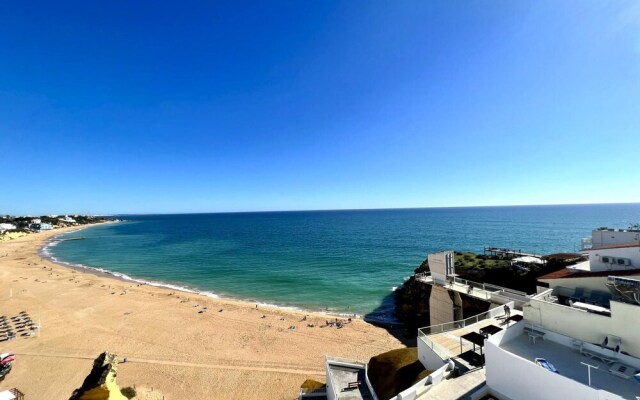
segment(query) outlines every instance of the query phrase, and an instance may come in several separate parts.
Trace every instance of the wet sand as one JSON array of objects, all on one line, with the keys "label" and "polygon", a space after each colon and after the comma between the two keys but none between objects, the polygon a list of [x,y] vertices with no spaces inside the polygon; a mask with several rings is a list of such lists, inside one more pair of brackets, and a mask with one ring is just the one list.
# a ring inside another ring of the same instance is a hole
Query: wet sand
[{"label": "wet sand", "polygon": [[[38,251],[50,237],[76,228],[66,228],[32,235],[0,243],[0,314],[9,317],[26,310],[33,320],[42,326],[39,336],[0,342],[0,352],[12,352],[18,356],[13,369],[0,384],[0,388],[18,387],[30,399],[68,399],[73,390],[81,385],[97,355],[108,349],[129,361],[118,368],[119,387],[136,386],[142,399],[231,399],[295,399],[301,382],[308,378],[324,381],[324,356],[329,355],[365,361],[375,354],[404,346],[383,329],[356,320],[340,329],[322,326],[336,317],[263,306],[239,301],[213,298],[119,280],[111,277],[73,270],[39,257]],[[307,321],[301,321],[307,313]],[[294,324],[295,330],[287,329]]]}]

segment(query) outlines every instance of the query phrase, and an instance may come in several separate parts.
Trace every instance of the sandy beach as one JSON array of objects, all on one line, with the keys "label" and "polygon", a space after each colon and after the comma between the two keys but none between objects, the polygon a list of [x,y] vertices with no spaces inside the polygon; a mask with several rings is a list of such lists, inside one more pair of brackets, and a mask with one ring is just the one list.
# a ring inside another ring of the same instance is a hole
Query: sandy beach
[{"label": "sandy beach", "polygon": [[[306,313],[271,307],[257,306],[252,303],[213,298],[158,288],[72,270],[39,257],[38,251],[50,237],[75,227],[35,234],[0,243],[0,314],[10,317],[26,310],[42,327],[39,336],[1,342],[0,351],[16,353],[17,360],[12,371],[0,385],[0,389],[17,387],[30,399],[66,399],[82,383],[97,355],[106,350],[114,352],[128,361],[118,367],[119,387],[136,386],[141,399],[295,399],[301,382],[308,378],[324,381],[323,356],[330,355],[365,361],[375,354],[401,347],[401,343],[384,330],[357,319],[342,329],[321,326],[331,317],[321,314],[309,314],[307,321],[300,321]],[[297,330],[287,329],[294,324]]]}]

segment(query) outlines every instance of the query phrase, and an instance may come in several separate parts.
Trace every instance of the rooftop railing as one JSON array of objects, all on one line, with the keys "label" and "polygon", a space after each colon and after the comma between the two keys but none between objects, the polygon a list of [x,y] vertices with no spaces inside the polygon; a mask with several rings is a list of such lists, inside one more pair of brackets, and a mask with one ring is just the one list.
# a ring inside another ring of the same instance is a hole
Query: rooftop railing
[{"label": "rooftop railing", "polygon": [[438,357],[444,361],[448,359],[452,356],[448,350],[442,346],[429,339],[428,335],[418,329],[418,339],[423,341],[426,345],[428,347],[434,351]]},{"label": "rooftop railing", "polygon": [[[527,293],[513,289],[508,288],[486,283],[481,283],[457,277],[449,277],[449,286],[453,283],[481,290],[487,292],[504,294],[505,293],[510,293],[515,294],[521,296],[527,296]],[[415,279],[419,281],[427,283],[431,283],[434,281],[432,275],[431,277],[431,272],[422,272],[414,274]]]},{"label": "rooftop railing", "polygon": [[[504,304],[487,311],[465,319],[430,326],[418,329],[418,337],[460,329],[486,319],[494,318],[504,314]],[[514,303],[513,301],[506,304],[510,309],[514,309]]]}]

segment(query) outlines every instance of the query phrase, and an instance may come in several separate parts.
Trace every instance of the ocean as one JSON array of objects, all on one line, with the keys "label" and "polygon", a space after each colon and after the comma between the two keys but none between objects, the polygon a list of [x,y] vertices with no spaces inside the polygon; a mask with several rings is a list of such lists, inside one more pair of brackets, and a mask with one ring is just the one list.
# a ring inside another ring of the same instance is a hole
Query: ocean
[{"label": "ocean", "polygon": [[316,311],[365,315],[381,320],[392,320],[393,290],[409,277],[430,252],[453,249],[482,252],[484,246],[506,247],[539,254],[577,251],[581,238],[590,236],[592,229],[603,226],[625,228],[640,221],[640,204],[617,204],[613,205],[578,205],[364,210],[288,212],[274,212],[120,216],[125,222],[94,227],[63,235],[64,239],[78,237],[84,240],[53,240],[43,250],[43,254],[58,262],[82,268],[93,268],[128,279],[196,291],[211,296],[219,296]]}]

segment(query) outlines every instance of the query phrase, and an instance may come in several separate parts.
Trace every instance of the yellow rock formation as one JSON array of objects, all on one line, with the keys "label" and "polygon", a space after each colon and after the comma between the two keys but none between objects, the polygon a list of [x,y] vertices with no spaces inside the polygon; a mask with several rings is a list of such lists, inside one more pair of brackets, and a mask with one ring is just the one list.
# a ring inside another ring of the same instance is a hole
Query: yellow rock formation
[{"label": "yellow rock formation", "polygon": [[69,400],[128,400],[121,392],[116,382],[118,360],[115,354],[104,352],[98,356],[95,361],[92,369],[80,388],[76,389]]}]

